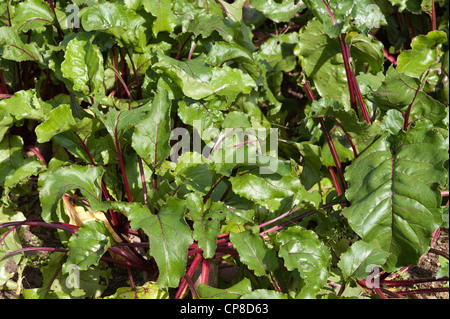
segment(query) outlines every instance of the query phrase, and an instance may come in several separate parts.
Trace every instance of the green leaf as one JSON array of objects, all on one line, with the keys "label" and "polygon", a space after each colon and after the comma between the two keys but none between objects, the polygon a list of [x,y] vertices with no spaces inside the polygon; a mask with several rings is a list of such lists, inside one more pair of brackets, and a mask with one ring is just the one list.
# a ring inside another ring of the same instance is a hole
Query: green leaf
[{"label": "green leaf", "polygon": [[66,79],[73,85],[73,90],[89,95],[97,93],[103,85],[104,77],[103,57],[99,49],[96,44],[92,43],[93,39],[92,34],[86,33],[80,33],[68,43],[65,53],[64,60],[61,65],[61,70],[64,77]]},{"label": "green leaf", "polygon": [[203,156],[198,153],[195,152],[191,153],[185,153],[179,157],[174,172],[177,183],[180,187],[184,186],[189,190],[198,192],[204,195],[208,193],[210,189],[213,185],[213,179],[214,177],[212,172]]},{"label": "green leaf", "polygon": [[134,11],[127,8],[117,3],[108,3],[99,4],[94,6],[88,7],[82,16],[81,20],[82,26],[85,31],[101,31],[112,35],[117,39],[121,41],[124,46],[127,46],[140,43],[145,46],[143,35],[142,35],[145,29],[143,26],[145,19]]},{"label": "green leaf", "polygon": [[[304,0],[305,3],[312,12],[316,18],[322,22],[324,26],[324,31],[332,38],[339,36],[351,21],[353,26],[367,35],[368,31],[372,28],[387,24],[383,14],[377,4],[372,0],[329,0],[325,2],[322,0]],[[328,9],[325,4],[326,2],[328,5]]]},{"label": "green leaf", "polygon": [[251,76],[245,73],[241,69],[232,68],[226,65],[219,67],[211,68],[206,63],[206,56],[202,54],[198,57],[185,62],[176,60],[164,55],[159,55],[159,62],[154,65],[155,68],[162,69],[182,90],[185,95],[196,100],[212,97],[216,99],[216,95],[224,96],[230,102],[234,101],[238,94],[242,93],[246,94],[250,93],[252,89],[256,87],[256,83]]},{"label": "green leaf", "polygon": [[268,274],[277,268],[279,263],[275,251],[266,246],[263,239],[259,234],[254,234],[251,230],[247,230],[239,233],[232,232],[230,235],[230,240],[239,253],[240,261],[247,265],[249,269],[254,271],[255,275],[259,276],[263,276]]},{"label": "green leaf", "polygon": [[419,35],[413,38],[411,42],[411,50],[405,50],[399,55],[397,60],[398,64],[396,70],[401,73],[405,73],[407,75],[419,78],[427,69],[438,63],[441,57],[444,53],[441,45],[448,42],[446,33],[443,31],[432,31],[425,35]]},{"label": "green leaf", "polygon": [[280,206],[281,202],[285,199],[296,194],[300,189],[301,185],[299,179],[289,174],[284,176],[277,173],[273,174],[260,174],[258,167],[251,168],[253,169],[242,170],[234,176],[230,177],[233,191],[237,194],[254,202],[266,207],[270,210],[277,210]]},{"label": "green leaf", "polygon": [[132,146],[140,157],[151,167],[155,168],[157,164],[162,163],[171,152],[169,144],[171,133],[171,121],[170,114],[171,102],[169,99],[167,91],[161,89],[155,96],[150,110],[136,126],[132,138]]},{"label": "green leaf", "polygon": [[18,31],[22,32],[26,32],[30,30],[34,30],[47,25],[52,24],[54,19],[54,15],[49,6],[45,1],[41,0],[28,0],[18,4],[16,8],[14,17],[12,20],[13,25]]},{"label": "green leaf", "polygon": [[39,49],[35,42],[25,44],[21,39],[18,33],[11,27],[0,27],[0,52],[2,52],[2,57],[5,59],[12,60],[18,62],[25,61],[29,61],[42,62],[42,57],[39,51]]},{"label": "green leaf", "polygon": [[282,72],[280,71],[288,72],[292,71],[295,67],[297,63],[295,56],[292,54],[299,40],[299,35],[296,33],[286,33],[269,38],[266,42],[262,44],[259,51],[257,56],[265,62],[269,64],[272,69],[271,72]]},{"label": "green leaf", "polygon": [[373,37],[369,35],[357,34],[354,32],[350,32],[346,37],[346,41],[349,45],[350,50],[350,54],[354,63],[355,67],[354,74],[370,72],[375,75],[379,72],[384,71],[384,60],[385,58],[383,50],[384,47],[382,41],[375,41]]},{"label": "green leaf", "polygon": [[[280,292],[273,290],[262,289],[258,289],[244,295],[239,299],[289,299],[287,294],[284,294]],[[264,307],[260,308],[264,310]]]},{"label": "green leaf", "polygon": [[399,72],[392,67],[387,70],[385,79],[380,87],[375,91],[371,93],[374,101],[379,108],[385,111],[395,109],[403,113],[407,111],[412,103],[409,119],[409,123],[422,120],[428,120],[434,124],[440,124],[447,116],[445,111],[446,106],[431,96],[420,90],[423,84],[420,83],[419,79],[411,77]]},{"label": "green leaf", "polygon": [[443,166],[448,157],[442,136],[427,128],[417,128],[409,127],[408,131],[389,138],[380,138],[348,167],[345,175],[349,185],[346,196],[352,205],[342,211],[354,231],[366,242],[370,243],[374,242],[390,254],[386,264],[386,271],[392,271],[402,266],[417,263],[421,255],[429,249],[433,232],[442,224],[442,213],[440,207],[441,198],[439,189],[439,185],[445,185],[447,173]]},{"label": "green leaf", "polygon": [[90,221],[82,225],[70,239],[68,244],[69,250],[67,254],[68,258],[64,266],[66,268],[76,266],[81,270],[87,270],[92,265],[97,265],[100,259],[114,241],[111,234],[103,221]]},{"label": "green leaf", "polygon": [[41,174],[38,183],[40,190],[39,196],[42,208],[42,216],[44,220],[48,222],[53,221],[59,221],[56,215],[57,205],[59,201],[66,192],[73,189],[79,189],[86,200],[90,202],[92,210],[101,210],[102,192],[100,185],[103,172],[102,167],[90,166],[79,166],[74,164],[69,166],[58,166]]},{"label": "green leaf", "polygon": [[[352,141],[358,154],[371,144],[375,138],[379,137],[381,133],[377,125],[369,125],[366,121],[361,121],[357,118],[356,113],[352,110],[347,111],[342,104],[341,104],[326,97],[313,102],[311,106],[311,111],[309,116],[316,118],[319,117],[335,119],[335,123],[338,127],[331,132],[330,133],[338,153],[339,158],[344,162],[345,158],[352,160],[353,156],[348,143],[348,136]],[[322,157],[324,165],[331,166],[335,166],[327,142],[324,146]]]},{"label": "green leaf", "polygon": [[137,294],[138,299],[169,299],[169,295],[167,291],[160,289],[155,283],[151,282],[146,282],[144,285],[136,287],[124,287],[118,288],[116,292],[112,295],[106,297],[103,299],[135,299]]},{"label": "green leaf", "polygon": [[373,270],[375,266],[380,266],[384,264],[389,254],[380,248],[360,240],[352,245],[348,251],[342,254],[341,254],[338,266],[341,270],[345,280],[352,278],[361,279],[365,279]]},{"label": "green leaf", "polygon": [[214,127],[219,129],[224,119],[224,116],[222,112],[218,110],[210,108],[207,103],[199,102],[180,101],[178,104],[178,110],[177,114],[184,123],[199,129],[199,125],[203,129]]},{"label": "green leaf", "polygon": [[143,2],[145,10],[157,18],[152,25],[152,31],[155,38],[157,37],[159,32],[167,31],[172,33],[176,25],[177,17],[172,11],[172,1],[168,0],[160,0],[156,1],[150,0],[146,0]]},{"label": "green leaf", "polygon": [[243,296],[251,292],[252,290],[250,279],[244,278],[239,282],[232,286],[228,288],[222,288],[224,289],[210,287],[202,283],[197,287],[197,292],[200,298],[205,299],[238,299]]},{"label": "green leaf", "polygon": [[411,12],[415,14],[421,14],[421,5],[419,1],[411,0],[388,0],[390,1],[392,5],[399,6],[399,8],[398,8],[400,12],[404,12],[405,10]]},{"label": "green leaf", "polygon": [[207,201],[206,206],[203,202],[203,197],[197,193],[188,193],[186,200],[186,204],[189,211],[188,217],[192,219],[194,223],[193,238],[197,241],[199,246],[203,251],[204,258],[213,258],[216,248],[217,238],[220,233],[220,222],[225,218],[227,210],[226,206],[221,202],[213,202],[210,200]]},{"label": "green leaf", "polygon": [[447,276],[448,278],[449,274],[449,260],[442,256],[439,256],[439,263],[441,267],[437,272],[436,274],[436,278],[441,278]]},{"label": "green leaf", "polygon": [[388,133],[393,135],[398,134],[399,131],[403,129],[404,118],[403,114],[400,111],[393,109],[387,111],[382,121],[381,126],[384,132]]},{"label": "green leaf", "polygon": [[300,40],[297,47],[294,52],[300,59],[301,64],[306,76],[314,81],[315,88],[321,97],[329,97],[339,102],[349,108],[349,96],[346,73],[343,61],[341,47],[338,39],[333,39],[327,36],[320,21],[314,19],[309,21],[306,28],[299,35]]},{"label": "green leaf", "polygon": [[251,0],[250,3],[253,7],[262,12],[267,17],[277,23],[281,22],[285,22],[291,20],[295,15],[295,14],[303,9],[303,1],[289,0],[275,1],[277,0]]},{"label": "green leaf", "polygon": [[43,143],[48,141],[55,135],[72,129],[77,123],[75,119],[72,114],[72,110],[70,105],[66,104],[62,104],[54,109],[50,112],[47,119],[42,123],[37,126],[35,130],[38,142]]},{"label": "green leaf", "polygon": [[15,92],[13,96],[7,99],[0,100],[0,114],[5,116],[0,122],[0,140],[2,138],[11,125],[21,126],[21,120],[26,119],[35,120],[40,122],[45,120],[52,108],[50,104],[41,100],[37,95],[35,89],[31,89],[26,91],[23,90]]},{"label": "green leaf", "polygon": [[154,257],[159,269],[158,285],[161,287],[165,286],[172,287],[178,287],[180,278],[184,275],[186,271],[187,253],[189,245],[193,242],[191,230],[184,220],[186,205],[184,201],[174,198],[170,198],[167,202],[159,211],[156,215],[152,214],[146,206],[136,203],[120,210],[125,213],[129,219],[133,229],[137,229],[141,228],[149,238],[150,246],[150,256]]},{"label": "green leaf", "polygon": [[[40,268],[43,277],[42,281],[43,283],[41,288],[25,289],[22,292],[26,299],[56,299],[99,298],[107,287],[108,279],[113,278],[110,274],[110,269],[102,269],[99,267],[92,267],[87,270],[81,270],[75,265],[69,266],[63,265],[67,258],[67,253],[53,252],[49,256],[45,263]],[[61,272],[61,264],[66,269]]]},{"label": "green leaf", "polygon": [[315,298],[320,289],[326,284],[328,273],[328,269],[331,259],[331,255],[329,249],[320,241],[315,233],[309,230],[304,229],[298,226],[294,226],[279,232],[277,236],[277,241],[281,244],[279,254],[284,260],[286,268],[291,271],[295,269],[298,269],[303,280],[301,289],[297,298]]},{"label": "green leaf", "polygon": [[219,66],[228,61],[234,61],[238,63],[255,79],[257,79],[261,74],[261,70],[259,66],[256,62],[252,55],[248,50],[236,43],[230,43],[222,41],[215,41],[207,55],[207,62],[213,67]]}]

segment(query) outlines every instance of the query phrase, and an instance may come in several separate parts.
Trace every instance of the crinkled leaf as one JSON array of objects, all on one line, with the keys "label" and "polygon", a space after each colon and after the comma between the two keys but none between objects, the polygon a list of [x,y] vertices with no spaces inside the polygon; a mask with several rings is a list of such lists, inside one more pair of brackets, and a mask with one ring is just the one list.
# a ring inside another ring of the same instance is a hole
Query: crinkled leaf
[{"label": "crinkled leaf", "polygon": [[145,10],[157,18],[152,25],[152,31],[155,38],[157,37],[159,32],[167,31],[168,32],[173,32],[175,25],[176,27],[177,16],[173,13],[172,8],[172,1],[168,0],[161,0],[155,1],[151,0],[147,0],[143,2]]},{"label": "crinkled leaf", "polygon": [[317,293],[326,283],[328,275],[328,269],[331,259],[331,255],[329,249],[319,240],[317,235],[312,231],[304,229],[298,226],[294,226],[279,232],[277,236],[277,240],[280,244],[280,248],[279,255],[284,259],[285,265],[289,271],[298,269],[303,280],[301,289],[297,298],[315,298]]},{"label": "crinkled leaf", "polygon": [[439,62],[440,57],[443,55],[442,44],[447,42],[447,34],[443,31],[432,31],[425,35],[419,35],[411,40],[411,50],[405,50],[399,55],[397,60],[398,64],[396,70],[402,73],[419,78],[425,71],[434,65]]},{"label": "crinkled leaf", "polygon": [[199,125],[202,129],[206,129],[211,127],[220,128],[222,123],[224,119],[224,114],[220,111],[215,109],[209,108],[207,103],[199,102],[180,101],[178,104],[178,111],[177,113],[181,120],[186,124],[195,127],[199,130]]},{"label": "crinkled leaf", "polygon": [[255,234],[249,230],[238,233],[232,232],[230,235],[230,240],[239,253],[240,261],[247,265],[249,269],[253,270],[256,276],[265,276],[278,267],[278,259],[275,251],[266,246],[263,239],[259,234]]},{"label": "crinkled leaf", "polygon": [[[185,201],[174,198],[170,198],[164,206],[159,211],[156,215],[151,213],[146,206],[136,203],[124,207],[121,211],[125,213],[129,219],[133,229],[142,229],[149,236],[150,250],[149,254],[154,258],[158,266],[159,271],[158,286],[178,287],[179,283],[179,279],[185,274],[186,268],[188,246],[193,242],[191,230],[184,220],[185,208]],[[117,203],[117,208],[120,208],[121,203]]]},{"label": "crinkled leaf", "polygon": [[100,204],[102,200],[101,179],[103,172],[102,167],[90,166],[81,166],[73,164],[67,167],[63,166],[48,170],[40,175],[39,182],[40,191],[39,195],[42,208],[42,216],[44,220],[48,222],[53,221],[58,221],[56,214],[57,204],[65,192],[74,189],[79,189],[86,200],[90,202],[92,210],[102,210]]},{"label": "crinkled leaf", "polygon": [[289,174],[284,176],[276,173],[274,174],[261,174],[258,167],[254,167],[249,169],[239,171],[235,176],[230,177],[230,181],[234,192],[239,195],[266,207],[271,210],[277,210],[280,206],[281,202],[286,198],[295,195],[299,190],[301,186],[299,179]]},{"label": "crinkled leaf", "polygon": [[261,71],[260,67],[255,60],[252,55],[248,50],[236,43],[230,43],[222,41],[216,41],[212,46],[207,56],[207,62],[213,67],[219,66],[228,61],[234,61],[238,63],[255,79],[257,79],[261,75]]},{"label": "crinkled leaf", "polygon": [[360,240],[352,245],[347,252],[341,254],[338,266],[341,270],[345,280],[352,278],[361,279],[365,278],[373,271],[375,266],[380,266],[384,264],[389,254],[380,248]]},{"label": "crinkled leaf", "polygon": [[224,289],[210,287],[202,283],[198,286],[197,291],[200,298],[209,299],[238,299],[242,296],[247,294],[251,292],[252,290],[250,279],[244,278],[239,282],[232,286],[228,288],[222,288]]},{"label": "crinkled leaf", "polygon": [[292,71],[295,67],[297,63],[295,56],[292,54],[299,40],[299,35],[294,32],[283,34],[273,37],[272,37],[262,44],[258,52],[258,58],[262,59],[264,62],[269,64],[272,69],[271,72],[282,72],[280,71],[288,72]]},{"label": "crinkled leaf", "polygon": [[216,248],[217,238],[220,232],[220,221],[225,218],[227,210],[226,206],[221,202],[212,202],[209,200],[205,205],[203,202],[203,197],[197,193],[188,193],[186,200],[186,204],[189,211],[189,216],[194,222],[193,238],[198,242],[199,246],[203,251],[204,258],[211,258],[214,256]]},{"label": "crinkled leaf", "polygon": [[[340,159],[344,161],[345,157],[353,159],[352,153],[348,144],[348,136],[352,141],[358,154],[371,144],[373,140],[381,134],[379,127],[376,125],[370,125],[364,121],[360,121],[353,110],[347,111],[342,104],[341,104],[326,97],[312,103],[310,116],[314,117],[333,118],[338,128],[329,133],[332,137]],[[327,154],[323,154],[323,158],[327,157],[327,160],[324,160],[324,165],[333,166],[335,165],[331,157],[328,144],[324,144],[324,150]],[[341,144],[341,141],[346,144]]]},{"label": "crinkled leaf", "polygon": [[56,299],[99,298],[107,287],[107,281],[111,278],[110,269],[102,269],[99,267],[94,268],[92,267],[87,270],[80,270],[76,264],[66,267],[65,271],[61,271],[61,266],[67,258],[67,254],[58,252],[53,252],[49,257],[45,264],[40,268],[43,277],[42,281],[43,283],[41,288],[25,289],[21,292],[26,299]]},{"label": "crinkled leaf", "polygon": [[178,162],[175,168],[174,172],[177,183],[180,186],[185,186],[187,189],[198,192],[205,196],[213,185],[213,173],[207,163],[203,156],[198,153],[194,152],[192,153],[185,153],[178,158]]},{"label": "crinkled leaf", "polygon": [[[369,72],[373,74],[377,74],[379,72],[384,71],[384,58],[385,60],[383,49],[384,48],[383,43],[379,41],[375,41],[373,37],[369,35],[357,34],[354,32],[347,34],[346,40],[349,45],[350,50],[350,54],[354,63],[355,67],[354,71],[356,75],[361,72]],[[366,67],[365,65],[369,65]]]},{"label": "crinkled leaf", "polygon": [[197,100],[217,95],[225,96],[229,102],[234,101],[238,94],[242,93],[246,94],[250,93],[252,89],[257,86],[251,76],[236,68],[232,68],[226,65],[219,67],[212,68],[206,64],[206,55],[201,55],[194,59],[185,62],[176,60],[164,55],[160,55],[159,62],[154,65],[155,68],[162,69],[182,90],[185,95]]},{"label": "crinkled leaf", "polygon": [[37,138],[39,143],[43,143],[48,141],[55,135],[72,129],[76,125],[76,121],[73,116],[71,106],[67,104],[62,104],[54,109],[48,114],[48,118],[42,123],[37,126],[35,130]]},{"label": "crinkled leaf", "polygon": [[156,95],[151,105],[151,109],[136,126],[132,139],[132,145],[137,153],[149,166],[154,168],[157,164],[162,162],[166,157],[170,155],[170,149],[169,144],[171,132],[170,115],[171,102],[169,99],[167,91],[161,89]]},{"label": "crinkled leaf", "polygon": [[135,299],[137,294],[138,299],[169,299],[169,295],[167,291],[160,289],[155,283],[148,281],[143,286],[133,287],[124,287],[118,288],[116,292],[112,295],[106,297],[103,299]]},{"label": "crinkled leaf", "polygon": [[[315,17],[321,21],[324,25],[324,31],[331,37],[337,37],[349,23],[352,20],[351,24],[367,35],[368,31],[374,27],[378,27],[382,24],[387,24],[383,14],[377,4],[372,0],[330,0],[326,1],[320,0],[304,0],[304,2],[313,13]],[[324,4],[327,3],[328,7]]]},{"label": "crinkled leaf", "polygon": [[134,11],[117,3],[108,3],[100,4],[87,8],[81,19],[82,26],[85,31],[100,31],[105,32],[114,36],[118,39],[125,45],[137,44],[142,38],[142,34],[145,29],[143,26],[145,19]]},{"label": "crinkled leaf", "polygon": [[445,105],[419,89],[423,87],[419,79],[411,77],[399,72],[392,67],[387,70],[385,79],[380,87],[372,93],[374,101],[379,108],[386,111],[390,109],[395,109],[402,112],[406,112],[409,106],[412,104],[411,111],[409,118],[409,123],[426,119],[435,124],[439,123],[446,118],[445,109]]},{"label": "crinkled leaf", "polygon": [[[444,93],[439,96],[442,103],[448,103],[448,49],[444,49],[448,41],[446,33],[442,31],[432,31],[425,35],[419,35],[413,38],[411,45],[412,49],[403,51],[397,59],[398,63],[396,70],[409,76],[420,78],[426,71],[427,73],[423,89],[425,92],[436,91]],[[447,98],[443,97],[447,94]]]},{"label": "crinkled leaf", "polygon": [[365,241],[369,243],[374,242],[390,254],[386,264],[386,270],[391,271],[401,266],[417,263],[421,255],[428,251],[433,233],[442,223],[442,213],[440,207],[441,198],[439,189],[439,185],[445,185],[447,173],[443,166],[448,156],[446,151],[443,147],[444,141],[441,135],[427,128],[417,128],[409,127],[408,131],[392,137],[388,140],[384,138],[380,138],[348,167],[345,175],[349,185],[346,196],[352,205],[345,208],[342,212],[355,232]]},{"label": "crinkled leaf", "polygon": [[403,114],[400,111],[393,109],[389,110],[388,110],[383,118],[381,125],[381,127],[383,131],[389,134],[394,134],[392,135],[398,134],[399,131],[403,129],[404,118]]},{"label": "crinkled leaf", "polygon": [[52,24],[54,19],[54,15],[49,6],[48,3],[42,0],[28,0],[18,4],[16,8],[14,17],[12,20],[13,25],[17,30],[21,32],[25,32],[47,25]]},{"label": "crinkled leaf", "polygon": [[152,104],[153,103],[149,102],[144,105],[138,108],[132,109],[119,110],[115,108],[111,107],[107,109],[107,113],[105,110],[101,110],[99,105],[94,105],[91,109],[97,116],[101,121],[114,141],[117,134],[118,139],[125,135],[129,129],[130,129],[141,121],[145,112],[152,108]]},{"label": "crinkled leaf", "polygon": [[399,11],[402,12],[407,11],[411,12],[415,14],[421,14],[421,6],[420,1],[410,0],[388,0],[390,1],[392,5],[399,6]]},{"label": "crinkled leaf", "polygon": [[300,33],[298,45],[294,52],[299,57],[306,76],[314,81],[315,88],[321,97],[329,97],[349,107],[349,97],[346,72],[344,67],[341,47],[337,39],[333,39],[327,36],[320,21],[314,19],[309,21],[306,28]]},{"label": "crinkled leaf", "polygon": [[2,139],[4,135],[9,128],[13,124],[20,127],[21,119],[27,119],[41,121],[45,120],[52,108],[52,106],[46,102],[42,101],[37,95],[35,89],[31,89],[26,91],[22,90],[17,92],[10,98],[0,100],[0,114],[5,116],[0,122],[0,139]]},{"label": "crinkled leaf", "polygon": [[12,60],[17,62],[28,61],[42,62],[42,57],[39,51],[39,49],[35,42],[29,43],[24,43],[19,36],[19,35],[13,27],[0,27],[0,51],[4,59]]},{"label": "crinkled leaf", "polygon": [[283,22],[288,21],[294,17],[296,13],[303,9],[304,7],[303,1],[289,0],[278,1],[274,0],[251,0],[250,2],[252,6],[263,13],[267,17],[275,22]]},{"label": "crinkled leaf", "polygon": [[75,265],[81,270],[87,270],[92,265],[97,265],[100,259],[114,241],[110,232],[103,221],[92,220],[82,225],[70,239],[68,244],[69,250],[67,254],[68,258],[65,264],[66,268]]},{"label": "crinkled leaf", "polygon": [[36,175],[45,169],[44,164],[34,156],[24,159],[22,154],[23,142],[21,136],[12,135],[0,141],[0,183],[4,188],[3,192],[6,197],[9,192],[9,190],[21,182],[26,182],[28,178],[33,175]]},{"label": "crinkled leaf", "polygon": [[262,289],[258,289],[244,295],[239,299],[289,299],[287,294],[283,294],[283,293],[273,290]]},{"label": "crinkled leaf", "polygon": [[104,77],[103,57],[99,49],[96,44],[92,43],[92,34],[86,33],[81,33],[68,42],[64,57],[64,60],[61,65],[61,70],[64,77],[66,79],[73,85],[73,90],[89,95],[98,92],[103,85]]}]

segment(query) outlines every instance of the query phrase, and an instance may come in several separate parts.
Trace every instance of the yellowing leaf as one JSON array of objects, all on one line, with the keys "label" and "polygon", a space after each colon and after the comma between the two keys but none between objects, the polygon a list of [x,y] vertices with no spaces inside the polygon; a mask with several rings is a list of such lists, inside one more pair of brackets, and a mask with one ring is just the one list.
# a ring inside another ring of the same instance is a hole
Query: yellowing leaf
[{"label": "yellowing leaf", "polygon": [[66,214],[68,215],[70,219],[69,224],[82,227],[81,226],[90,221],[98,220],[99,221],[103,221],[105,225],[108,229],[116,242],[122,242],[121,238],[117,234],[114,230],[103,212],[87,211],[81,206],[74,206],[71,204],[66,196],[63,196],[63,200]]}]

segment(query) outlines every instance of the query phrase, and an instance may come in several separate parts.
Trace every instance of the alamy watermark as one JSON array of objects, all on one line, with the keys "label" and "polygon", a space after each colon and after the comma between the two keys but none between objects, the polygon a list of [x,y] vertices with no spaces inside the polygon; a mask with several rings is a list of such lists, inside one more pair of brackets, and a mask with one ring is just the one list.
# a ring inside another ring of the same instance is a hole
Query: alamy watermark
[{"label": "alamy watermark", "polygon": [[366,283],[366,287],[370,289],[375,288],[380,288],[380,278],[381,268],[376,265],[371,265],[373,264],[366,266],[366,272],[370,273],[369,274],[365,279]]},{"label": "alamy watermark", "polygon": [[69,14],[66,17],[67,24],[67,28],[80,28],[80,19],[79,15],[80,9],[77,4],[70,4],[66,7],[65,12]]}]

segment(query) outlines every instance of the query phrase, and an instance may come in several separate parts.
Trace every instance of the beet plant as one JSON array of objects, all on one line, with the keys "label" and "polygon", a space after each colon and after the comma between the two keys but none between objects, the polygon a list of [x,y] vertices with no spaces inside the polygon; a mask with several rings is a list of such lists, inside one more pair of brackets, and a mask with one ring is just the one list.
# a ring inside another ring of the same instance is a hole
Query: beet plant
[{"label": "beet plant", "polygon": [[[430,248],[442,228],[448,228],[448,205],[449,93],[448,0],[399,1],[395,0],[284,0],[280,1],[242,0],[138,0],[132,1],[72,0],[5,0],[0,5],[0,208],[0,285],[24,298],[220,298],[320,299],[343,298],[406,298],[419,294],[446,292],[447,288],[419,288],[422,282],[448,281],[448,253]],[[16,263],[22,271],[32,260],[30,253],[38,254],[43,286],[26,288],[6,270],[7,263]],[[402,275],[428,253],[440,255],[441,268],[433,278],[405,279]],[[24,242],[25,229],[51,234],[53,244]],[[125,272],[128,283],[111,291],[110,283],[121,269]]]}]

